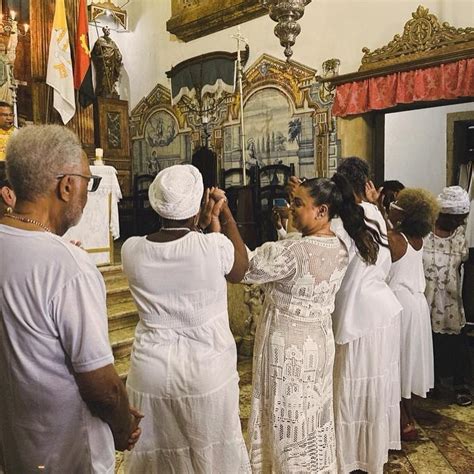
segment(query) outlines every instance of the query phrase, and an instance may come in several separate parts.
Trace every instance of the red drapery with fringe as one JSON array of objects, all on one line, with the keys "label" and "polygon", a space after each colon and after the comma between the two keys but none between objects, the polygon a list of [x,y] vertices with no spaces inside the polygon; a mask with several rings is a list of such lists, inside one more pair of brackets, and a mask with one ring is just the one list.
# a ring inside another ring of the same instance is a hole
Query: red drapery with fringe
[{"label": "red drapery with fringe", "polygon": [[421,101],[432,101],[444,99],[455,99],[465,97],[474,97],[474,58],[444,64],[434,67],[413,70],[347,83],[337,86],[335,100],[332,111],[333,115],[342,117],[352,115],[365,113],[374,110],[380,110],[390,108],[400,104],[404,104]]}]

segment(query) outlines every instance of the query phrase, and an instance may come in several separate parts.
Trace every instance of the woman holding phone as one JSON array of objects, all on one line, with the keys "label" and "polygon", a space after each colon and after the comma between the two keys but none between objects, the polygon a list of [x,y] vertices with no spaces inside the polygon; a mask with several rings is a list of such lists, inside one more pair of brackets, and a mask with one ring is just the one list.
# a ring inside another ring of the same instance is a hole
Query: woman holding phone
[{"label": "woman holding phone", "polygon": [[334,341],[331,326],[331,314],[334,308],[334,300],[348,264],[348,253],[344,244],[331,230],[331,220],[336,214],[340,216],[348,233],[354,240],[360,253],[369,264],[377,259],[378,246],[375,233],[365,224],[362,210],[356,205],[351,188],[343,176],[336,174],[332,179],[322,178],[311,179],[294,188],[290,210],[294,225],[301,234],[297,238],[265,243],[252,254],[244,282],[262,284],[265,292],[264,314],[257,327],[254,352],[252,409],[249,424],[250,456],[253,473],[282,472],[336,472],[336,459],[332,387],[333,383]]}]

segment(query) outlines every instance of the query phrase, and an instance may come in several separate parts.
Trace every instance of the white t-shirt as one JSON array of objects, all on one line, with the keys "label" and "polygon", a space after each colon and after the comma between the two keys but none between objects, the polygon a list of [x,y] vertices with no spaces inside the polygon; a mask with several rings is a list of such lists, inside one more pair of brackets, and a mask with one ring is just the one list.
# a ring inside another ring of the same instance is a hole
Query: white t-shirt
[{"label": "white t-shirt", "polygon": [[114,446],[112,434],[107,424],[91,413],[79,393],[73,373],[91,372],[114,362],[108,339],[105,287],[102,277],[85,252],[50,233],[26,231],[0,224],[0,441],[3,446],[5,469],[7,473],[35,473],[41,465],[48,474],[62,473],[114,473]]}]

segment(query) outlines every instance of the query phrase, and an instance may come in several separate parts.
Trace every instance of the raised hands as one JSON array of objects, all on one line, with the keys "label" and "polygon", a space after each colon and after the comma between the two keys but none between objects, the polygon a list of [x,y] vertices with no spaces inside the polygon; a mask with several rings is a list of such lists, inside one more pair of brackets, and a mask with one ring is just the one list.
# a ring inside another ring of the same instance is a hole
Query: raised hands
[{"label": "raised hands", "polygon": [[217,187],[212,187],[205,190],[204,201],[201,210],[199,221],[199,227],[203,230],[207,229],[213,232],[218,232],[221,230],[219,217],[224,206],[227,206],[227,200],[225,194],[225,192]]},{"label": "raised hands", "polygon": [[377,189],[371,180],[370,180],[365,184],[365,189],[366,199],[370,202],[377,205],[379,202],[380,197],[382,189],[382,188]]},{"label": "raised hands", "polygon": [[287,184],[287,190],[289,195],[291,199],[296,189],[303,181],[303,180],[295,176],[291,176]]}]

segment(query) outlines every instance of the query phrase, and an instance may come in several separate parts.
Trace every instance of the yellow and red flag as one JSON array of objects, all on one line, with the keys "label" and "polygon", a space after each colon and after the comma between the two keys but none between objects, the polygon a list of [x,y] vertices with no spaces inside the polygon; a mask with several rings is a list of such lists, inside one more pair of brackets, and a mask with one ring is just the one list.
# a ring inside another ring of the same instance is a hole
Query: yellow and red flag
[{"label": "yellow and red flag", "polygon": [[69,39],[64,0],[56,0],[55,11],[49,50],[46,83],[54,89],[53,103],[54,107],[59,113],[64,124],[68,123],[75,113],[76,106],[75,99],[73,77],[73,72]]},{"label": "yellow and red flag", "polygon": [[93,102],[95,97],[93,89],[91,64],[88,29],[87,6],[86,0],[80,0],[79,5],[79,9],[77,30],[75,46],[74,88],[79,91],[79,101],[82,107],[87,107]]}]

